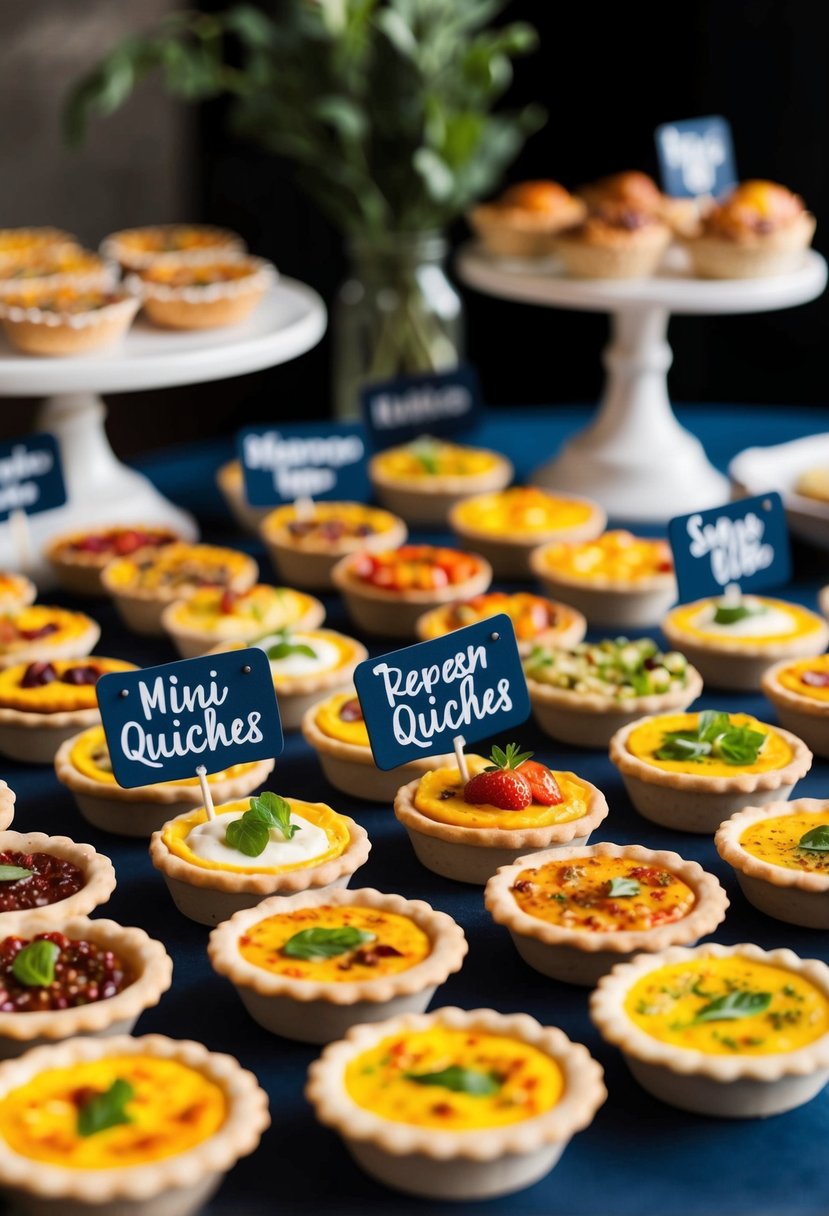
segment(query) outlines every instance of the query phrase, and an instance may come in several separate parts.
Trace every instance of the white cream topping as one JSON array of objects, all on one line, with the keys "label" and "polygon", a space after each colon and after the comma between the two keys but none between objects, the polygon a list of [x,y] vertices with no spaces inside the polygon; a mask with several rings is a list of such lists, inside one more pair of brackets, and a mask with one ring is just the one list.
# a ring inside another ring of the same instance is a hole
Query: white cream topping
[{"label": "white cream topping", "polygon": [[292,814],[291,823],[299,826],[300,830],[290,840],[286,840],[279,828],[270,828],[269,841],[263,852],[256,857],[251,857],[225,843],[225,834],[229,824],[242,818],[243,812],[220,815],[194,827],[186,836],[186,843],[193,853],[203,860],[255,871],[296,864],[322,856],[330,847],[327,835],[323,829],[298,815]]},{"label": "white cream topping", "polygon": [[731,607],[736,606],[725,598],[721,601],[710,601],[690,620],[690,624],[697,629],[716,636],[748,638],[782,636],[793,633],[797,627],[793,615],[783,609],[769,606],[755,597],[745,596],[740,602],[749,609],[764,608],[729,624],[718,624],[713,619],[719,605]]},{"label": "white cream topping", "polygon": [[278,659],[270,659],[271,672],[276,676],[301,676],[315,674],[335,669],[340,664],[340,652],[338,647],[329,641],[314,634],[295,632],[290,632],[287,637],[278,634],[262,638],[256,642],[256,646],[266,652],[286,640],[292,645],[304,645],[314,651],[314,656],[298,653],[293,653]]}]

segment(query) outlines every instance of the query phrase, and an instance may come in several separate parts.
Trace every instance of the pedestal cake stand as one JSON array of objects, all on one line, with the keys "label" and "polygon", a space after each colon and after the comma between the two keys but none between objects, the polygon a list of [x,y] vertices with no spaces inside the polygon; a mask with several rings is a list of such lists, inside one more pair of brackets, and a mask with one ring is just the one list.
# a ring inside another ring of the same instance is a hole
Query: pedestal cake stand
[{"label": "pedestal cake stand", "polygon": [[[93,524],[126,522],[168,524],[180,530],[189,540],[198,537],[195,519],[162,496],[147,478],[119,462],[109,444],[105,429],[106,407],[98,394],[131,392],[212,381],[272,367],[302,355],[320,340],[326,327],[326,309],[316,292],[298,281],[281,278],[245,324],[224,329],[188,332],[160,330],[139,320],[120,345],[98,354],[75,358],[38,358],[16,353],[4,343],[0,349],[0,396],[46,397],[33,429],[50,431],[59,439],[68,496],[66,506],[29,517],[34,556],[30,574],[42,588],[52,581],[48,567],[39,554],[46,540],[55,534]],[[0,569],[16,569],[20,564],[9,524],[0,525]]]},{"label": "pedestal cake stand", "polygon": [[491,258],[475,243],[462,249],[457,266],[463,282],[493,296],[556,308],[610,313],[611,339],[603,355],[607,376],[597,417],[591,425],[566,443],[556,456],[536,471],[533,478],[538,484],[587,495],[599,501],[611,516],[631,521],[662,522],[676,515],[717,505],[729,499],[729,481],[710,464],[699,441],[679,425],[670,404],[666,377],[673,357],[665,336],[671,313],[695,315],[734,314],[771,311],[803,304],[819,296],[827,283],[827,263],[815,251],[807,251],[799,268],[781,276],[739,280],[704,280],[690,275],[680,252],[653,278],[621,280],[583,280],[564,277],[553,262],[538,265]]}]

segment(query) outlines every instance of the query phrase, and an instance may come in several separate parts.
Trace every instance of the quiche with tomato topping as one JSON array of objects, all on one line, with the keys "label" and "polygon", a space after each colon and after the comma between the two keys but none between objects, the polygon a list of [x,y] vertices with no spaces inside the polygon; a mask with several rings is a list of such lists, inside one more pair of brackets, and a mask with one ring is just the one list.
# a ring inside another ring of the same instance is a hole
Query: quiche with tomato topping
[{"label": "quiche with tomato topping", "polygon": [[79,595],[94,595],[105,594],[101,579],[102,570],[112,560],[120,557],[151,556],[165,546],[184,539],[175,531],[164,525],[134,523],[113,525],[101,528],[92,528],[60,534],[52,538],[43,551],[62,587]]},{"label": "quiche with tomato topping", "polygon": [[775,707],[780,724],[803,739],[814,753],[823,757],[829,757],[829,655],[824,654],[804,659],[785,659],[767,669],[762,676],[761,689]]}]

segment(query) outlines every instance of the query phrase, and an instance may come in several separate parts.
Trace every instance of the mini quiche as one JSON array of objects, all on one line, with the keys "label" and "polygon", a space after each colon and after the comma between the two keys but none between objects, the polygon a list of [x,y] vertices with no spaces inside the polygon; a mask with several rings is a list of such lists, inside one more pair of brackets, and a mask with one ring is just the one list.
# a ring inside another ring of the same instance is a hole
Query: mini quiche
[{"label": "mini quiche", "polygon": [[169,604],[193,594],[203,588],[213,587],[238,592],[244,592],[255,584],[259,569],[253,558],[238,550],[202,544],[177,543],[166,547],[155,554],[116,558],[105,566],[101,576],[103,588],[114,600],[117,609],[128,628],[144,635],[163,636],[162,613]]},{"label": "mini quiche", "polygon": [[672,239],[671,229],[660,216],[638,207],[616,202],[607,202],[592,210],[581,223],[558,234],[555,239],[555,252],[560,258],[568,275],[575,278],[609,280],[638,278],[653,275],[657,270]]},{"label": "mini quiche", "polygon": [[816,219],[806,208],[801,198],[783,186],[768,181],[752,180],[737,184],[730,194],[708,210],[697,232],[691,234],[685,243],[695,274],[706,278],[725,279],[755,278],[787,273],[798,267],[815,231]]},{"label": "mini quiche", "polygon": [[654,640],[647,638],[634,640],[618,637],[594,643],[581,643],[568,649],[547,645],[536,645],[523,662],[534,717],[540,728],[553,739],[579,746],[606,748],[617,730],[648,714],[685,709],[702,693],[702,678],[679,652],[662,653]]},{"label": "mini quiche", "polygon": [[244,530],[254,535],[258,535],[261,522],[268,513],[268,507],[255,507],[248,503],[245,493],[244,478],[240,460],[234,459],[220,466],[216,472],[216,483],[236,523]]},{"label": "mini quiche", "polygon": [[[287,629],[257,639],[250,644],[264,651],[269,660],[284,730],[299,730],[306,713],[322,696],[351,688],[355,667],[368,657],[368,652],[361,642],[344,634],[328,629]],[[239,642],[216,648],[216,652],[242,648],[247,644]]]},{"label": "mini quiche", "polygon": [[31,604],[13,611],[3,612],[0,616],[0,670],[24,662],[80,658],[88,655],[99,640],[101,627],[85,614],[54,606]]},{"label": "mini quiche", "polygon": [[32,1051],[0,1066],[0,1187],[24,1216],[53,1212],[66,1216],[193,1216],[202,1210],[236,1160],[253,1152],[269,1122],[266,1097],[254,1077],[229,1056],[210,1052],[200,1044],[153,1035],[138,1037],[119,1035],[107,1038],[78,1038]]},{"label": "mini quiche", "polygon": [[724,918],[729,901],[718,880],[694,862],[683,860],[677,853],[651,850],[640,846],[603,843],[595,846],[552,850],[520,858],[512,865],[501,868],[487,883],[484,903],[495,921],[508,929],[519,955],[536,971],[563,982],[592,986],[615,964],[629,959],[639,952],[655,952],[677,944],[692,945],[717,928]]},{"label": "mini quiche", "polygon": [[238,913],[211,932],[208,952],[215,971],[231,980],[251,1017],[269,1032],[304,1042],[328,1043],[342,1036],[352,1025],[378,1021],[407,1012],[424,1013],[438,986],[461,967],[468,947],[462,930],[448,915],[434,910],[427,903],[367,889],[305,892],[286,898],[277,896]]},{"label": "mini quiche", "polygon": [[580,642],[586,631],[586,622],[583,616],[571,607],[528,592],[509,593],[500,591],[482,594],[465,601],[459,601],[442,606],[423,614],[416,623],[416,633],[420,640],[432,640],[469,625],[477,623],[502,613],[508,614],[513,623],[519,651],[527,655],[535,645],[559,646],[566,647]]},{"label": "mini quiche", "polygon": [[662,826],[689,832],[714,833],[724,819],[746,806],[787,799],[799,779],[811,768],[812,754],[801,740],[784,730],[766,724],[747,714],[707,710],[696,713],[673,713],[648,716],[620,729],[610,741],[610,759],[620,772],[630,800],[643,817]]},{"label": "mini quiche", "polygon": [[110,920],[77,917],[61,922],[58,930],[45,925],[37,911],[20,917],[12,933],[0,933],[0,1057],[6,1059],[40,1045],[81,1035],[102,1036],[130,1032],[143,1011],[156,1005],[172,982],[172,961],[162,945],[137,928],[125,928]]},{"label": "mini quiche", "polygon": [[405,1014],[380,1023],[352,1027],[343,1040],[329,1045],[310,1069],[306,1095],[321,1122],[337,1131],[358,1164],[377,1181],[403,1192],[437,1200],[476,1200],[514,1193],[544,1178],[557,1162],[573,1134],[587,1127],[606,1098],[602,1069],[582,1045],[572,1043],[560,1030],[543,1026],[526,1014],[505,1015],[488,1009],[466,1011],[447,1006],[427,1014]]},{"label": "mini quiche", "polygon": [[256,584],[241,591],[215,585],[202,587],[169,604],[161,613],[162,626],[183,658],[198,657],[226,642],[240,641],[249,644],[267,632],[275,632],[287,628],[314,628],[324,620],[325,610],[320,601],[304,593],[285,587]]},{"label": "mini quiche", "polygon": [[120,557],[151,556],[165,546],[182,540],[181,536],[171,528],[163,525],[136,523],[114,525],[101,528],[89,528],[61,534],[52,538],[44,549],[44,554],[63,588],[79,595],[98,595],[105,594],[101,579],[102,570],[112,559]]},{"label": "mini quiche", "polygon": [[604,795],[592,784],[570,772],[554,771],[531,758],[532,752],[522,752],[512,743],[504,750],[495,747],[489,759],[476,755],[466,756],[467,781],[456,766],[440,767],[401,787],[394,801],[395,816],[406,828],[416,856],[427,869],[457,881],[483,885],[500,866],[511,864],[522,854],[570,844],[583,845],[609,812]]},{"label": "mini quiche", "polygon": [[[195,809],[203,804],[198,777],[126,789],[119,786],[115,780],[103,726],[96,725],[72,736],[61,745],[54,758],[57,780],[72,793],[81,816],[94,827],[117,835],[146,838],[162,828],[173,815]],[[275,766],[272,758],[233,765],[225,770],[208,774],[206,778],[215,803],[224,803],[247,796],[264,783]]]},{"label": "mini quiche", "polygon": [[583,613],[591,626],[629,627],[642,628],[657,624],[676,598],[676,584],[670,547],[664,539],[638,537],[625,530],[612,530],[584,543],[555,542],[541,546],[531,554],[530,563],[532,571],[550,595],[571,604]]},{"label": "mini quiche", "polygon": [[60,245],[50,247],[27,259],[14,263],[0,264],[0,299],[25,295],[35,302],[38,297],[52,296],[66,289],[79,292],[105,292],[111,290],[115,277],[114,267],[96,254],[75,245]]},{"label": "mini quiche", "polygon": [[407,444],[387,449],[374,455],[369,463],[369,476],[378,499],[383,506],[400,516],[409,524],[446,526],[449,511],[455,504],[472,495],[502,489],[512,481],[513,465],[504,456],[488,449],[466,446],[427,436],[422,436]]},{"label": "mini quiche", "polygon": [[763,1117],[788,1111],[812,1099],[829,1080],[829,969],[823,962],[801,959],[787,948],[768,952],[748,943],[730,946],[709,944],[690,949],[674,947],[659,955],[640,955],[628,963],[620,964],[600,980],[590,1002],[591,1017],[605,1039],[620,1048],[636,1081],[654,1097],[681,1109],[722,1118]]},{"label": "mini quiche", "polygon": [[723,596],[704,599],[675,607],[663,620],[662,629],[670,644],[681,650],[698,669],[707,685],[737,690],[758,690],[766,670],[778,660],[820,655],[829,643],[829,626],[820,616],[800,605],[766,597],[727,593]]},{"label": "mini quiche", "polygon": [[408,544],[395,549],[372,552],[364,550],[345,556],[332,569],[332,582],[343,596],[348,612],[355,624],[370,633],[393,637],[410,638],[414,635],[418,619],[424,612],[455,601],[464,600],[487,591],[492,579],[492,570],[488,562],[478,555],[440,546]]},{"label": "mini quiche", "polygon": [[310,502],[301,507],[293,503],[278,507],[267,515],[261,525],[261,535],[272,562],[280,577],[289,584],[328,591],[332,586],[331,571],[342,557],[357,550],[383,550],[397,547],[405,543],[408,533],[404,521],[389,511],[355,502],[331,502]]},{"label": "mini quiche", "polygon": [[13,821],[16,798],[15,792],[10,788],[6,782],[0,779],[0,831],[7,829]]},{"label": "mini quiche", "polygon": [[135,665],[124,661],[95,656],[81,660],[44,660],[20,664],[0,670],[0,754],[30,763],[51,764],[59,747],[80,729],[100,721],[96,688],[100,676],[110,673],[135,670]]},{"label": "mini quiche", "polygon": [[15,348],[26,354],[41,356],[66,357],[82,355],[111,346],[122,339],[130,327],[138,310],[139,302],[132,294],[112,287],[99,288],[66,286],[50,291],[28,287],[0,297],[0,324],[6,337]]},{"label": "mini quiche", "polygon": [[0,927],[11,933],[22,915],[35,911],[46,922],[63,924],[69,916],[84,916],[108,900],[116,885],[115,870],[109,858],[96,852],[91,845],[76,843],[67,837],[0,830]]},{"label": "mini quiche", "polygon": [[815,657],[802,659],[785,659],[765,670],[761,682],[762,690],[775,707],[780,723],[803,739],[814,753],[823,757],[829,757],[829,655],[823,654]]},{"label": "mini quiche", "polygon": [[212,819],[202,807],[175,817],[151,837],[150,854],[154,866],[162,872],[175,904],[184,915],[202,924],[215,925],[244,908],[254,907],[269,895],[291,894],[301,891],[347,886],[352,874],[366,861],[371,846],[364,828],[325,804],[287,798],[266,791],[258,797],[216,806]]},{"label": "mini quiche", "polygon": [[505,579],[527,579],[530,575],[530,558],[535,549],[546,542],[582,542],[597,537],[605,527],[606,517],[602,508],[591,500],[550,492],[535,486],[514,486],[509,488],[467,498],[453,507],[449,515],[450,528],[463,543],[469,543],[489,561],[496,576]]},{"label": "mini quiche", "polygon": [[38,227],[0,228],[0,267],[14,266],[37,260],[45,251],[67,246],[77,248],[76,238],[67,232],[53,227]]},{"label": "mini quiche", "polygon": [[389,804],[393,801],[400,786],[435,768],[442,767],[451,762],[451,755],[428,756],[387,771],[379,770],[375,765],[361,706],[354,690],[350,689],[316,703],[307,710],[301,722],[302,735],[316,753],[327,781],[336,789],[358,799]]},{"label": "mini quiche", "polygon": [[21,574],[5,571],[0,571],[0,614],[4,615],[16,611],[33,603],[37,595],[37,588],[31,580]]},{"label": "mini quiche", "polygon": [[161,224],[118,231],[105,238],[101,246],[101,253],[106,259],[116,262],[126,271],[139,271],[153,265],[157,260],[173,257],[179,260],[199,260],[229,253],[245,253],[245,245],[240,236],[231,231],[210,225],[190,224]]},{"label": "mini quiche", "polygon": [[721,856],[734,869],[743,894],[754,907],[777,920],[809,928],[829,930],[829,801],[806,798],[790,802],[773,802],[760,807],[750,806],[737,813],[721,825],[715,837],[715,844]]},{"label": "mini quiche", "polygon": [[514,184],[495,200],[475,206],[467,215],[468,222],[488,253],[495,257],[530,259],[549,257],[553,250],[553,238],[557,233],[580,222],[586,214],[586,205],[555,180],[535,180]]},{"label": "mini quiche", "polygon": [[197,260],[172,255],[155,261],[150,266],[127,277],[126,288],[141,300],[143,312],[151,322],[161,327],[187,331],[211,329],[240,324],[254,311],[276,279],[276,271],[272,264],[260,258],[240,254],[211,257]]}]

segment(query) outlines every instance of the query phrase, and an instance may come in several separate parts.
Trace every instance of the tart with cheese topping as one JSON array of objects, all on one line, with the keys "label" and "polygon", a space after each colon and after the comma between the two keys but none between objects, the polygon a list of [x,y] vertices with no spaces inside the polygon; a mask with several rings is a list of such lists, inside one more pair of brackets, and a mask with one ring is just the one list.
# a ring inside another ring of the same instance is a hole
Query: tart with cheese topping
[{"label": "tart with cheese topping", "polygon": [[244,242],[236,233],[219,227],[196,224],[163,224],[122,230],[110,235],[102,242],[101,251],[104,257],[118,263],[126,271],[138,271],[150,266],[160,259],[172,257],[180,260],[209,258],[220,254],[245,252]]},{"label": "tart with cheese topping", "polygon": [[767,669],[763,675],[761,683],[762,690],[775,707],[780,723],[803,739],[814,753],[823,757],[829,757],[829,655],[824,654],[804,659],[785,659]]},{"label": "tart with cheese topping", "polygon": [[260,524],[267,514],[270,508],[253,506],[248,502],[245,492],[244,477],[240,461],[236,458],[220,466],[216,472],[216,483],[236,523],[244,530],[258,536]]},{"label": "tart with cheese topping", "polygon": [[31,580],[20,574],[4,571],[0,571],[0,615],[14,612],[33,603],[37,595],[37,588]]},{"label": "tart with cheese topping", "polygon": [[612,966],[641,952],[655,952],[677,944],[691,945],[716,929],[723,919],[729,902],[717,879],[694,862],[684,860],[674,852],[650,850],[641,846],[604,843],[584,848],[574,847],[530,855],[500,869],[487,883],[484,903],[495,921],[508,929],[518,953],[533,969],[560,981],[593,986]]},{"label": "tart with cheese topping", "polygon": [[126,288],[140,299],[144,313],[150,321],[159,326],[179,330],[203,330],[241,324],[253,312],[276,279],[276,271],[271,263],[263,259],[240,254],[220,256],[216,255],[199,259],[181,258],[172,254],[156,260],[150,265],[127,278]]},{"label": "tart with cheese topping", "polygon": [[[54,758],[56,776],[61,784],[70,790],[82,817],[96,828],[118,835],[147,838],[162,828],[172,815],[195,809],[203,804],[200,786],[197,776],[127,789],[120,787],[115,780],[103,726],[96,725],[72,736],[61,745]],[[274,768],[274,759],[265,759],[231,766],[227,769],[208,774],[206,778],[215,804],[226,803],[247,796],[264,783]]]},{"label": "tart with cheese topping", "polygon": [[625,530],[612,530],[585,542],[555,542],[539,547],[530,557],[531,569],[550,596],[564,600],[583,612],[591,626],[644,627],[657,624],[676,598],[676,583],[670,547],[665,539],[638,537]]},{"label": "tart with cheese topping", "polygon": [[354,1024],[379,1021],[406,1012],[424,1012],[439,985],[460,968],[468,948],[462,929],[446,914],[433,910],[428,904],[369,889],[351,890],[310,891],[286,898],[276,897],[238,913],[211,933],[208,951],[214,969],[232,981],[252,1018],[270,1032],[303,1042],[325,1043],[340,1037]]},{"label": "tart with cheese topping", "polygon": [[829,626],[820,616],[801,605],[767,597],[726,593],[722,596],[703,599],[673,608],[662,621],[662,629],[670,644],[682,651],[697,668],[708,686],[754,691],[759,688],[764,672],[779,659],[821,655],[829,641]]},{"label": "tart with cheese topping", "polygon": [[0,323],[9,342],[19,350],[30,355],[61,357],[81,355],[112,345],[122,339],[132,323],[138,310],[138,302],[132,294],[111,287],[65,286],[48,291],[27,284],[25,288],[0,296]]},{"label": "tart with cheese topping", "polygon": [[619,771],[632,804],[643,817],[662,826],[690,832],[713,833],[727,817],[744,807],[788,798],[798,780],[811,769],[812,755],[805,743],[787,731],[765,724],[748,714],[707,710],[696,713],[676,713],[647,716],[619,730],[610,741],[610,758]]},{"label": "tart with cheese topping", "polygon": [[324,621],[325,610],[320,601],[310,595],[285,587],[256,584],[241,591],[215,585],[202,587],[171,603],[162,612],[162,624],[182,658],[198,657],[226,642],[252,643],[266,633],[274,633],[284,629],[312,629]]},{"label": "tart with cheese topping", "polygon": [[342,557],[357,550],[378,550],[394,548],[404,544],[408,535],[406,526],[402,519],[388,511],[354,502],[324,502],[309,503],[301,509],[292,503],[281,506],[267,514],[261,525],[261,534],[270,557],[281,578],[291,584],[322,590],[331,589],[331,570]]},{"label": "tart with cheese topping", "polygon": [[306,1094],[321,1122],[334,1128],[343,1138],[353,1158],[375,1179],[396,1189],[431,1199],[474,1200],[514,1193],[548,1175],[574,1133],[587,1127],[606,1096],[601,1069],[582,1045],[572,1043],[559,1029],[543,1026],[526,1014],[504,1015],[488,1009],[465,1011],[448,1006],[428,1014],[406,1014],[378,1024],[354,1026],[341,1041],[329,1045],[310,1069]]},{"label": "tart with cheese topping", "polygon": [[350,689],[313,704],[304,714],[301,724],[303,736],[317,754],[325,777],[333,787],[355,798],[389,804],[393,801],[401,785],[451,761],[451,756],[443,755],[424,757],[387,771],[378,769],[375,765],[360,702],[354,690]]},{"label": "tart with cheese topping", "polygon": [[703,277],[720,279],[753,278],[788,273],[801,265],[804,252],[811,242],[816,226],[815,217],[807,211],[802,199],[783,186],[768,181],[752,180],[738,184],[727,197],[708,210],[697,232],[684,241],[695,273]]},{"label": "tart with cheese topping", "polygon": [[709,944],[690,949],[675,947],[657,956],[641,955],[602,978],[590,1001],[591,1015],[603,1037],[620,1048],[634,1077],[651,1095],[678,1108],[719,1117],[745,1118],[778,1114],[807,1102],[823,1088],[829,1078],[829,969],[823,962],[801,959],[788,949],[765,951],[751,944],[728,946]]},{"label": "tart with cheese topping", "polygon": [[54,606],[31,604],[15,611],[5,612],[0,616],[0,670],[23,662],[50,661],[81,658],[89,654],[100,638],[100,625],[85,614]]},{"label": "tart with cheese topping", "polygon": [[62,923],[69,917],[86,915],[108,900],[116,885],[115,870],[109,858],[96,852],[91,845],[77,843],[66,837],[35,832],[23,833],[7,830],[0,832],[0,928],[11,933],[23,915],[35,912],[43,921]]},{"label": "tart with cheese topping", "polygon": [[777,920],[810,928],[829,930],[829,801],[804,797],[790,802],[773,802],[763,806],[748,806],[723,823],[714,837],[719,854],[734,868],[742,893],[754,907]]},{"label": "tart with cheese topping", "polygon": [[193,1216],[205,1206],[230,1167],[255,1149],[269,1121],[266,1096],[253,1077],[230,1056],[210,1052],[200,1044],[153,1035],[136,1038],[120,1034],[110,1038],[79,1038],[35,1050],[0,1067],[0,1184],[20,1212],[32,1214],[52,1210],[66,1216],[90,1212],[100,1216],[150,1216],[163,1210],[174,1216]]},{"label": "tart with cheese topping", "polygon": [[511,186],[493,201],[477,205],[468,214],[468,222],[489,254],[503,258],[536,258],[548,256],[554,251],[553,237],[557,233],[577,223],[584,218],[586,211],[585,204],[554,180],[524,181]]},{"label": "tart with cheese topping", "polygon": [[527,655],[535,645],[561,646],[565,647],[580,642],[586,631],[586,622],[582,614],[567,605],[526,592],[510,593],[499,591],[486,593],[465,601],[458,601],[427,612],[417,620],[416,631],[419,640],[431,640],[502,613],[508,614],[513,623],[519,651]]},{"label": "tart with cheese topping", "polygon": [[571,844],[582,845],[609,813],[605,797],[595,786],[573,773],[551,770],[511,744],[505,750],[494,748],[490,759],[475,754],[466,757],[469,780],[465,780],[456,765],[438,768],[401,787],[394,801],[395,815],[406,829],[416,855],[427,869],[455,880],[483,885],[500,866],[509,865],[525,853]]},{"label": "tart with cheese topping", "polygon": [[104,590],[113,597],[117,608],[127,627],[139,633],[160,636],[164,634],[162,616],[165,608],[173,602],[190,596],[204,588],[217,588],[241,593],[253,586],[258,576],[258,567],[253,558],[238,550],[203,544],[176,543],[165,547],[157,553],[114,559],[104,567],[101,577]]},{"label": "tart with cheese topping", "polygon": [[15,792],[10,788],[6,782],[0,779],[0,831],[7,829],[13,821],[16,798]]},{"label": "tart with cheese topping", "polygon": [[446,526],[449,510],[465,498],[481,493],[499,490],[510,484],[513,474],[513,465],[502,455],[492,450],[463,445],[428,436],[422,436],[407,444],[387,449],[373,456],[368,465],[369,477],[378,499],[383,506],[400,516],[409,524]]},{"label": "tart with cheese topping", "polygon": [[91,528],[61,534],[52,538],[44,549],[44,555],[54,571],[61,586],[72,592],[82,595],[96,595],[105,594],[101,579],[102,570],[111,560],[120,557],[152,556],[165,546],[183,540],[179,534],[165,525],[119,524],[102,528]]},{"label": "tart with cheese topping", "polygon": [[217,806],[211,820],[203,806],[174,818],[151,837],[150,854],[154,866],[162,872],[175,904],[184,915],[203,924],[215,925],[242,908],[252,908],[268,896],[322,888],[347,886],[353,872],[366,861],[371,846],[363,827],[324,804],[280,796],[266,791],[258,797]]},{"label": "tart with cheese topping", "polygon": [[135,665],[119,660],[95,656],[81,660],[46,660],[20,664],[0,670],[0,754],[32,763],[51,764],[59,747],[80,729],[100,720],[96,689],[98,680],[106,673],[135,670]]}]

